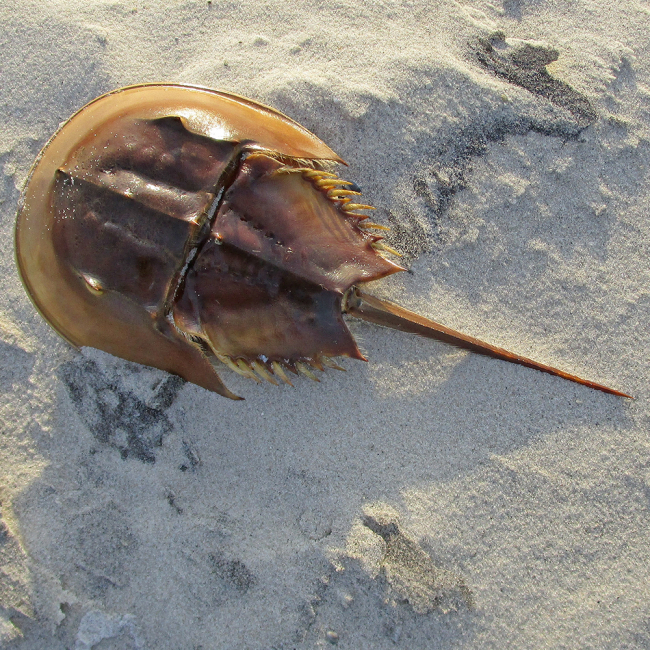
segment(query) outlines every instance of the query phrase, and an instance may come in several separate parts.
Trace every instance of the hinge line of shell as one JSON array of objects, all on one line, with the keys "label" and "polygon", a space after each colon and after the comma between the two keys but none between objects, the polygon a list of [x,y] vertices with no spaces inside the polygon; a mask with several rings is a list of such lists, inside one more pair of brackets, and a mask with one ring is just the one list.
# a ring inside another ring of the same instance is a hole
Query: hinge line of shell
[{"label": "hinge line of shell", "polygon": [[186,334],[176,327],[171,316],[174,304],[182,291],[186,276],[193,263],[200,253],[201,249],[209,239],[210,233],[218,214],[219,209],[225,196],[227,189],[236,175],[245,157],[246,150],[239,145],[234,151],[231,159],[218,180],[216,186],[215,197],[208,208],[201,217],[201,222],[195,237],[190,236],[185,245],[185,253],[171,282],[164,302],[163,317],[174,325],[175,329],[186,338]]}]

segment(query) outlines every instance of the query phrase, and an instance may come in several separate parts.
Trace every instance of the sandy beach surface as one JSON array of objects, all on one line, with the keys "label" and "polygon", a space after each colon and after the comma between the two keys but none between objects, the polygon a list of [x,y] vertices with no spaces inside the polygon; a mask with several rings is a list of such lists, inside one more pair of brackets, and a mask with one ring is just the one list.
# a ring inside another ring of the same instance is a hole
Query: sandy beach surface
[{"label": "sandy beach surface", "polygon": [[[650,9],[644,0],[338,1],[9,1],[0,5],[0,392],[0,647],[13,650],[218,650],[506,648],[650,648],[650,262]],[[114,88],[149,81],[184,82],[222,89],[272,105],[313,131],[350,164],[342,174],[360,186],[410,271],[376,283],[372,291],[458,330],[632,394],[634,401],[608,395],[548,375],[358,321],[348,323],[369,363],[343,360],[347,372],[326,371],[318,384],[302,379],[293,387],[256,384],[224,368],[220,376],[245,402],[233,402],[164,373],[91,349],[73,350],[41,319],[25,293],[15,268],[13,234],[19,196],[34,158],[61,122],[91,99]]]}]

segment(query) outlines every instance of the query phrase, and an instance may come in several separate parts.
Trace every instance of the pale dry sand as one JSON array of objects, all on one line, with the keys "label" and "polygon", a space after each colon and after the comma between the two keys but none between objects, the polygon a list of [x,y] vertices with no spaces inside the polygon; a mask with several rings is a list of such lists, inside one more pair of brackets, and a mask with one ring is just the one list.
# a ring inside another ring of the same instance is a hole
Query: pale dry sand
[{"label": "pale dry sand", "polygon": [[[650,648],[650,423],[648,369],[650,306],[650,10],[642,0],[601,1],[348,2],[10,2],[0,6],[1,114],[0,405],[0,647],[23,650],[222,649],[358,648]],[[20,190],[33,159],[60,122],[96,95],[132,83],[160,80],[194,83],[229,90],[275,106],[318,134],[351,164],[347,172],[394,230],[390,243],[406,252],[411,272],[377,285],[375,291],[453,327],[636,395],[635,402],[606,395],[544,374],[360,323],[350,325],[371,363],[347,362],[348,373],[327,372],[319,385],[303,380],[294,389],[255,385],[224,370],[224,380],[247,401],[236,403],[91,349],[77,354],[40,319],[22,289],[13,261],[13,226]]]}]

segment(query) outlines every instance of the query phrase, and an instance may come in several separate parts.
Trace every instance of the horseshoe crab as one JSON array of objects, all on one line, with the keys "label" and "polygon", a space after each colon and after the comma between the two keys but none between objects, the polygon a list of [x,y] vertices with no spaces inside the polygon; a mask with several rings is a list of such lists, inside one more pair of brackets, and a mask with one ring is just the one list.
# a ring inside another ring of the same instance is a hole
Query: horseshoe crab
[{"label": "horseshoe crab", "polygon": [[16,255],[22,281],[34,304],[51,326],[72,345],[95,347],[131,361],[160,368],[224,396],[236,398],[214,371],[219,362],[245,377],[290,383],[288,372],[317,379],[313,369],[339,368],[333,357],[364,359],[343,319],[343,314],[440,340],[490,356],[535,368],[618,396],[626,394],[465,336],[389,302],[370,296],[358,286],[405,269],[387,258],[397,252],[385,245],[378,233],[384,227],[367,221],[369,206],[359,201],[354,185],[339,178],[332,169],[345,162],[317,137],[280,112],[240,96],[199,87],[171,84],[145,84],[120,89],[93,100],[64,123],[42,150],[31,171],[21,200],[16,227]]}]

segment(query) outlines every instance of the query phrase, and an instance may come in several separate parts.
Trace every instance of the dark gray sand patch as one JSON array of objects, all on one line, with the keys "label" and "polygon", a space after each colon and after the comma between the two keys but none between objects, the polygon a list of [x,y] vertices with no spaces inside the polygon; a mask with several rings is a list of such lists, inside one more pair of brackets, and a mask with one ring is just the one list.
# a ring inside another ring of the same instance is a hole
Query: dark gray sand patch
[{"label": "dark gray sand patch", "polygon": [[244,594],[255,585],[256,579],[254,575],[241,560],[228,558],[220,551],[214,551],[208,555],[209,564],[213,573],[224,585],[228,589],[233,589],[239,593]]},{"label": "dark gray sand patch", "polygon": [[170,407],[185,381],[176,376],[167,374],[147,402],[131,392],[126,390],[104,373],[97,363],[91,359],[80,357],[62,365],[59,370],[77,412],[98,442],[118,449],[123,458],[132,457],[146,463],[154,463],[156,448],[161,447],[164,436],[172,430],[173,426],[165,412]]},{"label": "dark gray sand patch", "polygon": [[436,566],[431,558],[418,543],[402,531],[396,521],[389,519],[379,520],[371,516],[365,516],[362,523],[374,533],[382,538],[386,545],[385,555],[380,563],[388,584],[398,597],[408,602],[416,613],[425,614],[437,608],[447,611],[455,610],[464,605],[470,607],[474,604],[471,592],[460,576]]},{"label": "dark gray sand patch", "polygon": [[575,118],[581,128],[587,127],[597,119],[597,114],[587,98],[568,84],[551,76],[545,67],[559,58],[560,54],[558,50],[543,43],[506,38],[504,32],[496,32],[488,38],[479,38],[476,47],[476,56],[481,65],[498,76],[537,95],[570,112]]}]

